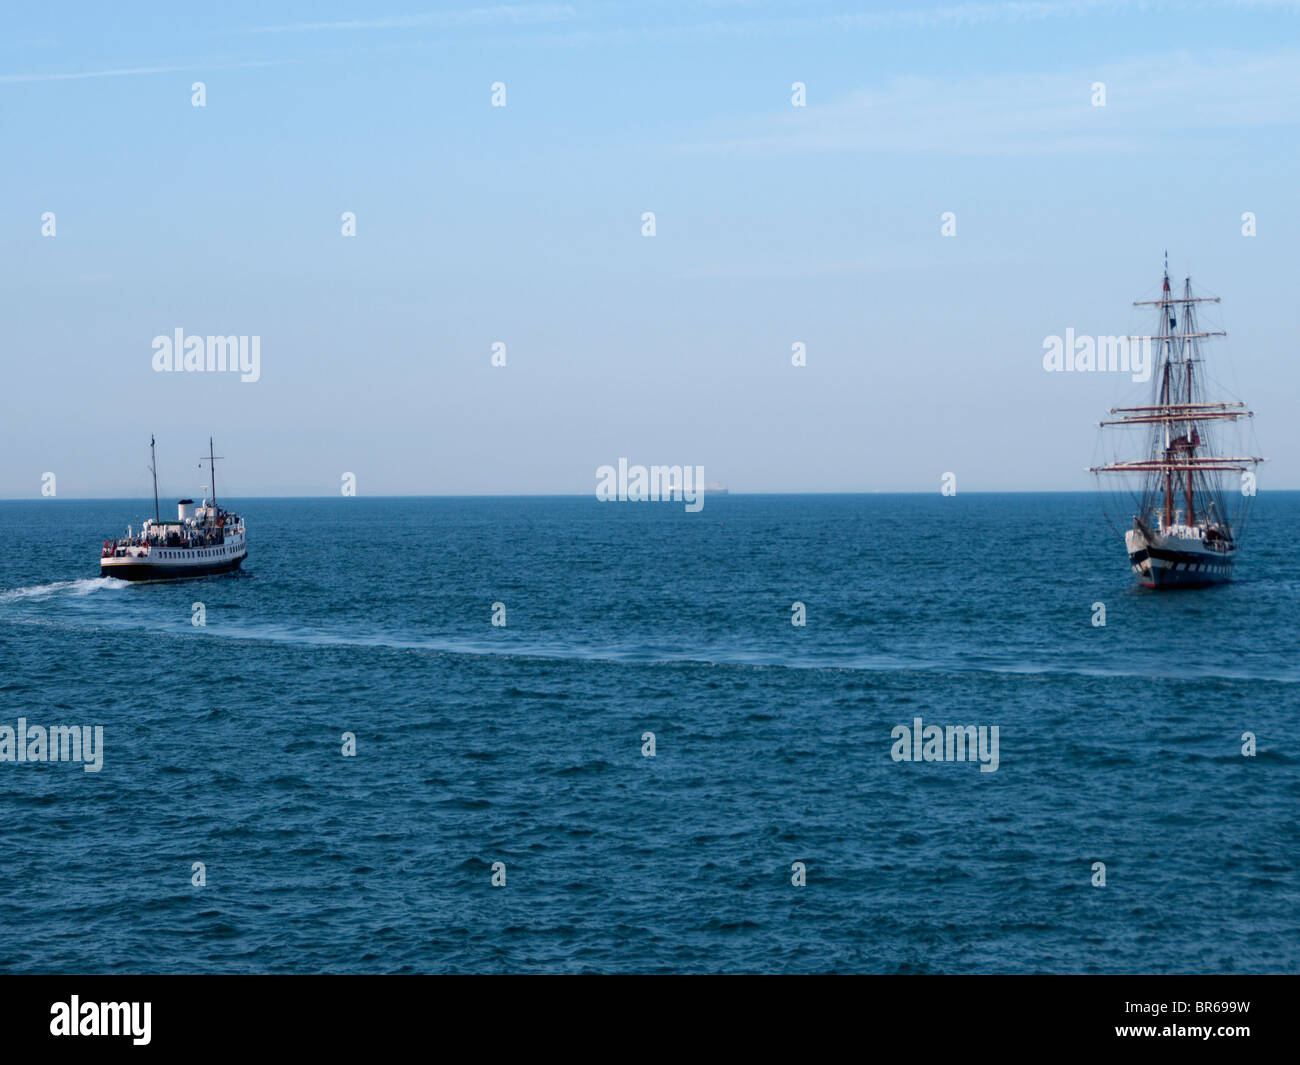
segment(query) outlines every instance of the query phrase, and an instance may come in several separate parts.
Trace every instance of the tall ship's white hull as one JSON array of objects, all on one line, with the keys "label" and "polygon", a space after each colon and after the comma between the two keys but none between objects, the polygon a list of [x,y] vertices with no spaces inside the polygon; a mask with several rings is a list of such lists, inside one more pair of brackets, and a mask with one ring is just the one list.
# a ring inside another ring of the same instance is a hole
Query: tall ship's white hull
[{"label": "tall ship's white hull", "polygon": [[1181,587],[1205,587],[1228,582],[1231,578],[1236,549],[1232,545],[1208,543],[1192,530],[1167,534],[1151,533],[1150,537],[1140,529],[1129,529],[1125,538],[1133,573],[1142,587],[1154,589]]}]

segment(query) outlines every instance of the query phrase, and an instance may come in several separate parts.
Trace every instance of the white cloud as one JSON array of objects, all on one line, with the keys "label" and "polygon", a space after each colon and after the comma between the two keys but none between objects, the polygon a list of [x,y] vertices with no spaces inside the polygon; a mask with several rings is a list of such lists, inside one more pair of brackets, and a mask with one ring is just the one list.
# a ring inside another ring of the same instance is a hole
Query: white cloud
[{"label": "white cloud", "polygon": [[216,62],[171,66],[136,67],[65,73],[0,74],[0,83],[17,83],[40,82],[148,75],[154,74],[282,65],[297,60],[257,60],[235,63]]},{"label": "white cloud", "polygon": [[412,15],[260,27],[252,31],[258,33],[281,33],[327,31],[405,29],[451,29],[471,26],[492,25],[529,25],[566,20],[575,16],[574,7],[567,5],[543,4],[523,6],[502,5],[480,8]]},{"label": "white cloud", "polygon": [[[955,81],[910,77],[893,78],[883,88],[860,91],[821,107],[789,108],[743,119],[706,123],[676,146],[679,150],[762,155],[830,151],[931,152],[961,155],[1002,155],[1123,151],[1176,140],[1185,146],[1188,131],[1295,124],[1300,113],[1300,53],[1289,50],[1258,57],[1231,55],[1209,59],[1178,55],[1146,57],[1107,67],[1067,72],[986,76]],[[1098,80],[1106,84],[1107,107],[1092,107],[1090,85]]]}]

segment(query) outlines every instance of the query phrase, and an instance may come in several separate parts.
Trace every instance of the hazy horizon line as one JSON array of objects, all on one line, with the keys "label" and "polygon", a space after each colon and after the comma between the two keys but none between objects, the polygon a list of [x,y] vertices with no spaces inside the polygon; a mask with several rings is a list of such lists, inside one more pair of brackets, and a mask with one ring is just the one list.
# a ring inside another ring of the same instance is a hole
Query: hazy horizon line
[{"label": "hazy horizon line", "polygon": [[[591,499],[601,502],[622,502],[679,503],[683,500],[599,500],[594,492],[574,493],[438,493],[345,496],[339,495],[223,495],[222,499],[245,500],[323,500],[466,499]],[[730,491],[723,493],[703,493],[716,499],[730,496],[759,497],[873,496],[877,495],[910,496],[944,495],[937,490],[796,491],[744,492]],[[1095,495],[1099,489],[963,489],[951,495]],[[0,496],[0,503],[17,502],[148,502],[148,497],[121,496],[55,497]],[[1299,488],[1273,488],[1266,491],[1275,494],[1300,492]],[[160,507],[165,497],[159,496]],[[167,496],[167,502],[176,502]],[[1258,494],[1266,494],[1261,488]]]}]

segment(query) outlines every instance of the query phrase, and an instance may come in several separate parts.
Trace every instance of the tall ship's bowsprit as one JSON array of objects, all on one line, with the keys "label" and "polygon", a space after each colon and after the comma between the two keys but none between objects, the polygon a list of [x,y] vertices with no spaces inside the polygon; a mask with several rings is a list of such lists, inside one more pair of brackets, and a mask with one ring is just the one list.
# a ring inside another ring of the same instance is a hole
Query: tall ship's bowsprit
[{"label": "tall ship's bowsprit", "polygon": [[1206,395],[1201,341],[1225,334],[1197,328],[1197,304],[1219,301],[1217,297],[1194,297],[1189,277],[1180,298],[1172,296],[1166,261],[1161,299],[1134,303],[1159,308],[1159,331],[1152,336],[1128,338],[1155,344],[1153,401],[1147,406],[1113,408],[1110,413],[1119,417],[1099,423],[1103,427],[1141,427],[1148,441],[1144,457],[1092,467],[1094,474],[1126,475],[1136,506],[1131,528],[1124,532],[1130,563],[1139,583],[1146,588],[1201,587],[1230,581],[1246,507],[1255,490],[1247,475],[1263,458],[1222,453],[1216,443],[1222,429],[1254,416],[1242,403],[1213,400]]},{"label": "tall ship's bowsprit", "polygon": [[[154,480],[155,518],[144,522],[138,534],[133,535],[129,527],[125,538],[105,541],[102,548],[100,576],[133,581],[157,581],[203,577],[237,570],[247,556],[244,520],[240,516],[217,505],[215,495],[215,457],[210,438],[209,464],[211,472],[211,494],[198,506],[190,499],[182,499],[178,505],[177,521],[161,521],[158,508],[156,461],[151,464]],[[151,437],[151,460],[155,443]]]}]

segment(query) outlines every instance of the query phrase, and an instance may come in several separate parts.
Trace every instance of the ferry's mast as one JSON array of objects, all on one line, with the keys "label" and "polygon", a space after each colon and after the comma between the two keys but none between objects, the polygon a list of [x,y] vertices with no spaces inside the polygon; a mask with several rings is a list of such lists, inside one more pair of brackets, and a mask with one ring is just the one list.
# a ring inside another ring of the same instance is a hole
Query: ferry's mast
[{"label": "ferry's mast", "polygon": [[215,491],[215,461],[224,457],[215,456],[213,452],[213,439],[210,437],[209,443],[210,449],[208,458],[210,467],[211,481],[210,503],[214,508],[216,504]]},{"label": "ferry's mast", "polygon": [[156,462],[155,439],[151,433],[151,472],[153,476],[153,484],[155,500],[155,524],[160,523],[160,518],[158,496],[156,468]]}]

